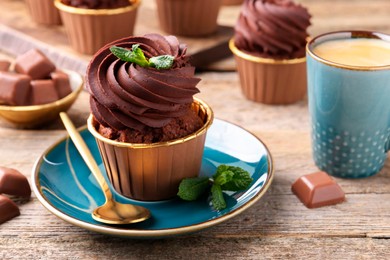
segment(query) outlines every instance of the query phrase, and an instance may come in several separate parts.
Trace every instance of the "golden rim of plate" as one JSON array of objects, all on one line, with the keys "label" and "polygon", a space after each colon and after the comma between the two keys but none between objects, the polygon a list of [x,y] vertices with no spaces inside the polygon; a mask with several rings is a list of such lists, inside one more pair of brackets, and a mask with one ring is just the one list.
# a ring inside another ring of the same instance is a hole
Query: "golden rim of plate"
[{"label": "golden rim of plate", "polygon": [[229,47],[232,52],[237,56],[246,60],[248,60],[257,63],[262,63],[280,65],[296,64],[305,62],[306,61],[306,57],[291,59],[280,59],[264,58],[256,56],[251,55],[243,51],[242,51],[236,47],[234,42],[234,38],[229,39]]},{"label": "golden rim of plate", "polygon": [[211,108],[207,103],[202,100],[198,98],[194,98],[194,103],[199,104],[200,110],[204,109],[204,112],[207,117],[206,121],[205,121],[203,126],[195,132],[187,136],[169,141],[164,142],[160,142],[148,144],[142,143],[128,143],[115,141],[104,137],[97,132],[93,124],[93,114],[90,115],[87,121],[88,129],[94,137],[100,140],[105,143],[115,146],[120,147],[124,147],[136,149],[143,149],[159,147],[166,146],[170,146],[180,144],[196,138],[206,133],[206,132],[211,125],[213,121],[214,116],[213,112]]},{"label": "golden rim of plate", "polygon": [[[37,160],[34,165],[31,178],[32,184],[32,189],[40,202],[44,207],[56,216],[65,221],[76,226],[92,231],[105,234],[117,236],[124,236],[134,238],[159,238],[196,232],[213,226],[223,222],[236,216],[248,209],[261,199],[269,188],[270,187],[274,177],[274,173],[273,158],[266,144],[259,138],[251,132],[236,124],[228,122],[223,120],[223,121],[238,127],[249,133],[257,139],[264,147],[266,151],[268,167],[266,180],[260,191],[244,204],[240,207],[231,211],[225,215],[196,224],[174,228],[169,228],[158,230],[140,230],[135,228],[123,229],[108,225],[98,225],[89,223],[64,213],[58,209],[47,200],[46,200],[39,181],[40,167],[43,161],[44,156],[57,147],[61,142],[65,141],[68,137],[64,137],[48,148]],[[85,126],[78,129],[79,132],[83,130],[87,127]]]},{"label": "golden rim of plate", "polygon": [[83,15],[114,15],[129,12],[138,8],[141,2],[141,0],[130,0],[128,1],[132,4],[128,6],[112,9],[95,9],[79,8],[63,4],[60,0],[55,0],[54,5],[60,10],[69,13]]}]

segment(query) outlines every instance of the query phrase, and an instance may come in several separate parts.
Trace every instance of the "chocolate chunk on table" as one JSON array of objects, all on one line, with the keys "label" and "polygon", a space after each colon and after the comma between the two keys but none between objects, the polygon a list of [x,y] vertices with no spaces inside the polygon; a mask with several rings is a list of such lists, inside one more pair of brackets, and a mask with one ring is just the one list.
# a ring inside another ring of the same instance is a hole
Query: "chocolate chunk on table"
[{"label": "chocolate chunk on table", "polygon": [[292,185],[292,190],[295,195],[300,199],[303,204],[309,208],[313,208],[336,204],[345,201],[345,194],[338,184],[325,172],[320,171],[314,173],[302,176]]},{"label": "chocolate chunk on table", "polygon": [[11,62],[4,60],[0,60],[0,71],[8,71],[10,67],[11,63]]},{"label": "chocolate chunk on table", "polygon": [[53,79],[54,85],[58,94],[59,99],[60,99],[66,96],[72,92],[72,90],[70,84],[69,77],[67,74],[60,71],[55,71],[50,74],[52,81]]},{"label": "chocolate chunk on table", "polygon": [[31,189],[27,179],[23,174],[16,170],[11,168],[3,167],[0,166],[0,193],[28,198],[31,196]]},{"label": "chocolate chunk on table", "polygon": [[37,105],[50,103],[55,101],[59,99],[53,80],[34,80],[32,81],[31,82],[32,92],[31,97],[31,101],[32,105]]},{"label": "chocolate chunk on table", "polygon": [[15,70],[16,72],[29,75],[33,79],[43,79],[49,77],[50,73],[55,70],[55,66],[43,53],[36,49],[31,49],[31,50],[17,57],[15,64]]},{"label": "chocolate chunk on table", "polygon": [[6,196],[0,195],[0,224],[1,224],[15,217],[20,215],[20,212],[18,206],[11,200],[7,197]]},{"label": "chocolate chunk on table", "polygon": [[29,76],[10,72],[0,72],[0,103],[10,105],[28,105],[28,97],[31,89],[30,84],[31,79]]}]

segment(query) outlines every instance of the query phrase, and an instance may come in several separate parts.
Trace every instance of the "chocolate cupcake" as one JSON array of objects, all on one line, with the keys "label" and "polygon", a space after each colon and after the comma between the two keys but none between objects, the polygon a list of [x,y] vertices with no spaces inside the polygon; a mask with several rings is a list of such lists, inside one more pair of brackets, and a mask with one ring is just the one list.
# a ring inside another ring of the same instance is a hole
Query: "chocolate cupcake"
[{"label": "chocolate cupcake", "polygon": [[[90,103],[91,109],[91,115],[88,121],[88,128],[95,137],[97,141],[109,179],[117,192],[127,197],[140,200],[158,200],[171,198],[177,193],[178,185],[183,178],[194,177],[199,174],[203,152],[206,132],[213,119],[212,110],[202,101],[198,99],[194,100],[193,95],[199,92],[196,86],[200,80],[194,76],[195,68],[189,64],[185,46],[179,43],[176,37],[153,34],[149,34],[142,37],[129,37],[110,43],[97,52],[89,64],[86,77],[87,87],[91,95]],[[113,48],[129,53],[122,57],[143,53],[145,63],[150,63],[156,57],[171,57],[171,64],[169,68],[150,67],[138,62],[124,61]]]},{"label": "chocolate cupcake", "polygon": [[217,29],[217,20],[220,7],[223,0],[156,0],[157,8],[160,25],[162,29],[170,34],[193,37],[199,37],[209,35],[215,33]]},{"label": "chocolate cupcake", "polygon": [[84,54],[93,54],[106,44],[116,39],[125,37],[133,34],[134,27],[138,8],[141,0],[80,0],[76,1],[66,0],[55,0],[55,6],[58,8],[72,47],[77,51]]},{"label": "chocolate cupcake", "polygon": [[29,10],[31,17],[33,21],[39,24],[46,25],[59,25],[61,24],[61,20],[60,16],[59,11],[55,8],[53,0],[26,0],[26,4]]},{"label": "chocolate cupcake", "polygon": [[290,104],[302,99],[306,92],[306,70],[305,47],[308,36],[307,29],[310,24],[311,17],[306,8],[289,0],[248,0],[244,2],[239,18],[235,27],[235,34],[229,45],[235,56],[243,93],[250,100],[267,104]]}]

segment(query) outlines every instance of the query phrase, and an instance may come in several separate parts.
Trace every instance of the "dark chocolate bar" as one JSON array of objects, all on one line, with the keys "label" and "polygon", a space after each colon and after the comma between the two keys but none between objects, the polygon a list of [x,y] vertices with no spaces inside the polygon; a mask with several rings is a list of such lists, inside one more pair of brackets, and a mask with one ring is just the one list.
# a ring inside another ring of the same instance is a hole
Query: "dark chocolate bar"
[{"label": "dark chocolate bar", "polygon": [[28,198],[31,196],[31,189],[27,179],[23,174],[16,170],[11,168],[3,167],[0,166],[0,193]]},{"label": "dark chocolate bar", "polygon": [[32,91],[31,98],[31,104],[33,105],[37,105],[50,103],[55,101],[59,99],[53,80],[34,80],[32,81],[31,82]]},{"label": "dark chocolate bar", "polygon": [[43,53],[36,49],[31,49],[31,50],[17,57],[15,64],[15,71],[22,74],[27,74],[33,79],[41,79],[48,78],[51,72],[55,71],[55,66]]},{"label": "dark chocolate bar", "polygon": [[7,197],[6,196],[0,195],[0,224],[1,224],[15,217],[20,215],[20,212],[18,206],[11,200]]},{"label": "dark chocolate bar", "polygon": [[70,85],[69,76],[65,73],[58,71],[54,72],[53,71],[50,75],[54,83],[54,85],[58,94],[58,96],[60,99],[66,96],[72,92],[71,86]]},{"label": "dark chocolate bar", "polygon": [[24,105],[28,105],[28,97],[31,89],[30,84],[31,79],[29,76],[10,72],[0,72],[0,104],[15,105],[19,106]]}]

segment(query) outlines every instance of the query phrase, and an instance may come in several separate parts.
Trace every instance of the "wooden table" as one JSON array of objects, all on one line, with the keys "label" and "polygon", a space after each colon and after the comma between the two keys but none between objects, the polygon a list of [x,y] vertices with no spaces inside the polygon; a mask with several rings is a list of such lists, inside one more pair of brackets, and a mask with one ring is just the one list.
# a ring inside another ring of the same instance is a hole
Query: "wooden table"
[{"label": "wooden table", "polygon": [[[202,79],[199,86],[202,92],[199,96],[206,100],[214,109],[216,117],[238,124],[254,133],[268,145],[273,155],[276,169],[274,181],[265,196],[252,207],[237,217],[202,232],[178,237],[158,240],[135,240],[111,237],[91,232],[69,224],[49,213],[34,196],[27,204],[20,202],[21,216],[0,225],[0,259],[187,259],[224,259],[228,258],[245,259],[297,259],[310,258],[333,259],[390,259],[390,159],[386,163],[384,169],[374,177],[358,180],[336,179],[346,193],[347,202],[341,204],[315,209],[308,209],[291,193],[291,184],[300,176],[317,170],[311,156],[309,119],[306,101],[287,106],[268,106],[247,101],[241,94],[237,74],[233,72],[204,72],[199,75]],[[308,7],[313,16],[310,32],[313,36],[326,31],[344,29],[367,29],[390,33],[390,2],[385,0],[305,0],[301,2]],[[60,122],[56,121],[50,125],[34,130],[17,129],[4,122],[0,122],[0,165],[18,169],[29,178],[35,160],[47,147],[66,134]],[[56,40],[62,44],[51,44],[50,53],[65,53],[80,64],[80,71],[87,57],[77,55],[67,46],[63,28],[24,27],[18,18],[12,19],[12,12],[4,11],[3,4],[24,9],[21,0],[0,0],[0,22],[39,42],[44,39],[51,43]],[[87,92],[83,92],[68,113],[78,127],[84,124],[89,112]],[[237,6],[222,9],[219,22],[232,25],[238,12]],[[145,1],[143,8],[154,8],[153,1]]]}]

